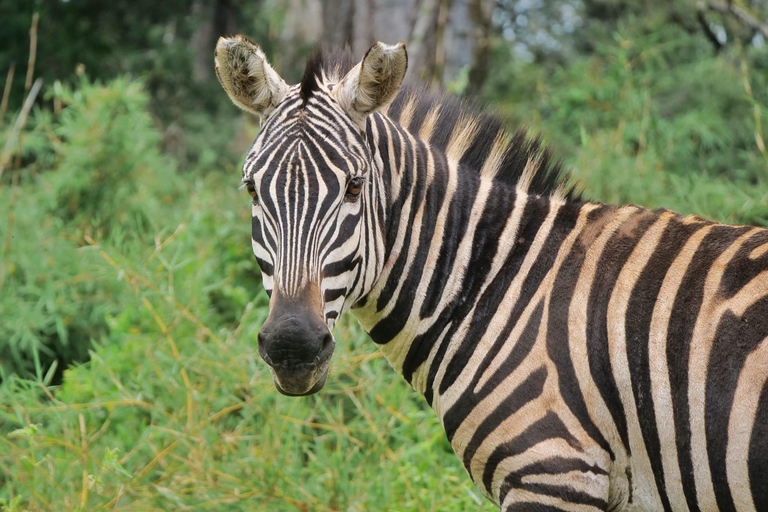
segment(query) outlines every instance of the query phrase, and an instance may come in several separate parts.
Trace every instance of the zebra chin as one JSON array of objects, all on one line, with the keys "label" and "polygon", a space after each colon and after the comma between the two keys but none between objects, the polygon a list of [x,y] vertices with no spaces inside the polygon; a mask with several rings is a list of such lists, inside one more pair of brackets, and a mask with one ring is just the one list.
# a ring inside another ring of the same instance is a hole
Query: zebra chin
[{"label": "zebra chin", "polygon": [[330,358],[319,365],[302,365],[290,368],[270,367],[275,387],[281,394],[294,397],[311,395],[319,391],[323,388],[328,376],[330,363]]}]

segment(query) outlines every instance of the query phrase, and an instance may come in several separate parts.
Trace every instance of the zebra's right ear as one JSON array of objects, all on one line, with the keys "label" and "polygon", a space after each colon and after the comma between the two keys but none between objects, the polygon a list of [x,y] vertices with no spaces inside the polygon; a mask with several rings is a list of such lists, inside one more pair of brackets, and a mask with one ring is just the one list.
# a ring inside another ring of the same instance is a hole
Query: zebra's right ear
[{"label": "zebra's right ear", "polygon": [[404,43],[400,42],[395,45],[387,45],[378,41],[368,51],[361,62],[352,69],[339,83],[333,90],[332,94],[350,118],[364,130],[367,116],[384,106],[393,99],[400,87],[406,74],[408,61],[407,54]]},{"label": "zebra's right ear", "polygon": [[269,115],[283,98],[288,90],[288,86],[285,82],[269,64],[265,55],[258,45],[241,35],[229,38],[219,38],[215,51],[215,68],[218,79],[234,104],[246,111],[256,115],[263,119]]}]

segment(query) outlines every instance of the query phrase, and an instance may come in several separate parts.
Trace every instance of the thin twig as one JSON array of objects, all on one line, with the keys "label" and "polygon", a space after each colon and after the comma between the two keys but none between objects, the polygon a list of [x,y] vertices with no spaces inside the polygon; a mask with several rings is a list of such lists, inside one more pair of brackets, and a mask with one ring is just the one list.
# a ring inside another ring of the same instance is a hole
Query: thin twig
[{"label": "thin twig", "polygon": [[87,433],[84,415],[80,412],[78,416],[80,430],[81,444],[81,456],[82,478],[82,484],[80,500],[81,509],[85,510],[88,500],[88,450],[89,450]]},{"label": "thin twig", "polygon": [[1,127],[8,107],[10,92],[12,83],[15,73],[15,61],[10,65],[7,77],[3,93],[2,100],[0,103],[0,125]]},{"label": "thin twig", "polygon": [[724,44],[719,40],[717,36],[712,29],[709,22],[706,18],[704,9],[697,9],[697,19],[704,33],[707,38],[712,44],[716,52],[720,52],[723,48]]},{"label": "thin twig", "polygon": [[24,103],[14,126],[8,139],[2,154],[0,154],[0,177],[1,177],[11,156],[19,134],[25,125],[29,113],[42,86],[43,80],[39,77],[34,83]]},{"label": "thin twig", "polygon": [[762,116],[761,109],[754,96],[749,79],[749,70],[747,62],[744,56],[742,54],[741,59],[742,82],[746,93],[752,103],[753,111],[753,115],[755,126],[755,131],[754,136],[757,147],[764,159],[768,162],[768,152],[764,140],[761,120]]},{"label": "thin twig", "polygon": [[12,240],[15,221],[15,207],[18,197],[18,172],[13,177],[12,181],[11,196],[8,206],[8,217],[6,225],[6,230],[5,239],[3,247],[3,257],[0,263],[0,291],[2,290],[9,270],[9,256],[11,248],[11,238]]},{"label": "thin twig", "polygon": [[27,72],[25,84],[25,90],[30,90],[33,78],[36,59],[37,45],[37,30],[39,18],[39,13],[33,13],[31,28],[30,29],[30,49]]},{"label": "thin twig", "polygon": [[699,11],[706,10],[711,10],[716,11],[722,14],[730,14],[742,24],[752,29],[761,33],[764,38],[768,39],[768,25],[766,25],[743,9],[739,7],[732,2],[724,3],[711,0],[706,2],[702,1],[698,3],[697,7]]}]

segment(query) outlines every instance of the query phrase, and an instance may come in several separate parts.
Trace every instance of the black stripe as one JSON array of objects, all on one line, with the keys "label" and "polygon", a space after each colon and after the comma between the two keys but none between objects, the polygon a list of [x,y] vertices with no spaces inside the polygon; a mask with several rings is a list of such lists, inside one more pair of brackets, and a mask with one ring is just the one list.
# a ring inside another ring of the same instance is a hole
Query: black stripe
[{"label": "black stripe", "polygon": [[617,385],[614,378],[610,360],[608,340],[608,305],[619,275],[642,235],[657,218],[657,214],[649,211],[638,211],[631,217],[610,237],[597,263],[597,272],[591,287],[587,308],[587,348],[591,375],[611,415],[625,449],[630,453],[627,422]]},{"label": "black stripe", "polygon": [[[477,315],[486,315],[490,318],[504,298],[511,283],[516,276],[531,246],[535,237],[547,215],[549,207],[549,202],[534,198],[529,198],[525,205],[521,220],[518,239],[503,265],[503,269],[488,287],[485,293],[485,303],[496,302],[486,309],[477,310],[473,323],[481,325],[484,320]],[[438,369],[443,362],[444,356],[451,339],[461,322],[453,319],[463,319],[470,313],[475,305],[475,298],[470,296],[468,301],[461,297],[456,297],[452,303],[444,309],[441,320],[445,314],[446,322],[451,322],[450,329],[439,348],[433,363],[429,369],[425,397],[431,406],[434,382]],[[499,339],[485,359],[488,365],[510,333],[515,322],[508,321],[506,327],[499,336]],[[482,367],[477,370],[475,379],[479,379],[479,372],[484,371]],[[435,335],[441,333],[436,324]]]},{"label": "black stripe", "polygon": [[[405,221],[407,225],[402,250],[394,263],[389,277],[378,298],[377,305],[377,311],[383,310],[392,298],[400,281],[404,276],[408,249],[408,245],[411,239],[414,226],[414,220],[426,192],[426,173],[417,173],[417,169],[424,169],[426,165],[426,148],[419,143],[416,147],[406,145],[406,162],[400,178],[402,182],[400,195],[397,200],[399,204],[393,205],[391,211],[402,212],[406,201],[411,197],[411,205],[408,220],[400,219],[398,215],[393,215],[393,223],[390,227],[390,235],[392,239],[387,242],[388,251],[394,246],[400,221]],[[390,340],[392,336],[384,337],[382,343]],[[379,342],[372,334],[373,341]]]},{"label": "black stripe", "polygon": [[750,281],[760,273],[768,269],[768,251],[758,258],[752,259],[748,257],[751,252],[760,246],[768,244],[768,230],[761,230],[750,237],[736,253],[724,272],[718,294],[724,298],[729,298],[735,295],[740,290]]},{"label": "black stripe", "polygon": [[[539,331],[543,314],[543,302],[540,302],[536,307],[509,357],[489,379],[485,386],[475,394],[475,388],[485,371],[479,367],[473,376],[472,380],[449,410],[444,413],[443,424],[448,439],[452,440],[456,431],[466,418],[471,414],[475,407],[502,383],[519,365],[528,354],[536,341]],[[517,408],[522,407],[524,402],[514,409],[504,408],[500,412],[505,415],[512,414]],[[538,395],[533,395],[533,389],[529,389],[530,395],[526,401],[534,400]],[[542,387],[546,374],[546,370],[541,382]],[[524,398],[524,396],[512,394],[517,398]],[[512,400],[511,395],[505,400]],[[487,425],[495,427],[495,423]],[[503,421],[502,417],[498,420]]]},{"label": "black stripe", "polygon": [[[523,432],[514,438],[499,446],[488,457],[483,476],[483,485],[490,490],[492,486],[493,476],[499,465],[506,459],[523,453],[532,447],[546,440],[560,438],[576,449],[582,449],[579,443],[555,412],[548,412],[545,416],[531,425]],[[506,480],[500,491],[499,502],[502,503],[509,489]],[[506,492],[504,486],[507,486]]]},{"label": "black stripe", "polygon": [[409,122],[408,130],[413,134],[417,134],[421,128],[425,119],[426,119],[427,115],[436,105],[426,102],[416,102],[413,111],[413,113]]},{"label": "black stripe", "polygon": [[[423,335],[414,340],[404,361],[403,374],[409,383],[413,373],[427,358],[433,346],[440,334],[451,321],[469,314],[488,270],[497,246],[504,221],[511,213],[514,206],[514,196],[507,197],[499,194],[500,198],[487,206],[475,232],[473,244],[477,251],[476,259],[469,262],[461,283],[462,292],[444,307],[434,325]],[[424,298],[420,313],[422,318],[427,317],[434,313],[438,304],[443,298],[447,281],[455,271],[453,268],[458,249],[467,232],[479,180],[465,174],[459,181],[456,194],[449,208],[438,259]],[[457,321],[445,338],[452,338],[458,325]],[[487,253],[482,263],[477,261],[477,256],[483,252]],[[481,231],[485,231],[489,225],[494,225],[494,229],[479,236]],[[438,207],[445,208],[443,203]]]},{"label": "black stripe", "polygon": [[496,137],[503,129],[503,124],[499,119],[487,114],[480,114],[478,117],[478,124],[483,127],[475,135],[471,143],[462,156],[459,162],[460,166],[473,169],[481,169],[485,161],[490,154]]},{"label": "black stripe", "polygon": [[[471,462],[479,448],[489,435],[493,433],[503,421],[516,413],[523,406],[541,396],[547,376],[547,368],[541,367],[529,375],[523,383],[515,389],[489,414],[485,418],[476,429],[465,449],[463,457],[464,466],[469,470]],[[470,475],[474,481],[474,476],[470,471]]]},{"label": "black stripe", "polygon": [[393,100],[390,103],[386,109],[386,114],[391,120],[399,122],[400,117],[402,110],[410,96],[401,92],[397,94]]},{"label": "black stripe", "polygon": [[[725,462],[728,439],[728,424],[739,377],[747,357],[768,335],[768,297],[763,297],[747,309],[742,317],[738,317],[730,311],[726,311],[719,322],[710,357],[707,378],[705,400],[705,427],[711,475],[719,509],[723,512],[736,512],[728,481]],[[764,452],[761,457],[768,460],[768,453]],[[768,475],[763,475],[764,481],[768,483]]]},{"label": "black stripe", "polygon": [[[416,182],[412,188],[413,199],[404,241],[403,247],[394,264],[386,283],[379,296],[377,305],[380,312],[393,297],[398,286],[404,279],[404,283],[396,299],[395,306],[390,315],[380,319],[378,323],[370,330],[369,335],[377,344],[385,344],[392,340],[402,329],[409,318],[411,307],[414,302],[423,264],[424,256],[428,247],[424,250],[422,237],[423,233],[419,233],[418,245],[419,253],[410,267],[406,268],[410,243],[412,239],[415,226],[415,217],[423,202],[434,201],[434,197],[430,197],[430,191],[426,185],[426,173],[417,173],[416,169],[426,169],[427,163],[427,148],[420,144],[415,154],[417,160],[413,163]],[[424,229],[424,223],[431,222],[429,215],[425,215],[421,228]],[[421,260],[422,266],[418,265]]]},{"label": "black stripe", "polygon": [[669,222],[652,252],[638,279],[628,302],[625,326],[626,332],[627,354],[632,388],[641,430],[662,505],[665,511],[672,510],[666,491],[658,429],[671,427],[671,425],[658,425],[654,407],[651,384],[649,353],[650,330],[653,312],[659,292],[669,269],[682,248],[689,238],[702,227],[702,224],[682,224],[679,218],[673,218]]},{"label": "black stripe", "polygon": [[[444,206],[442,200],[445,196],[447,184],[444,180],[436,179],[429,184],[422,204],[423,210],[422,222],[418,233],[417,248],[410,266],[408,272],[410,282],[404,284],[398,297],[394,311],[402,310],[405,314],[403,320],[407,320],[412,305],[416,299],[416,291],[420,285],[422,276],[429,256],[430,246],[436,229],[435,220]],[[444,155],[432,154],[435,159],[434,164],[437,169],[444,169],[447,165]],[[407,238],[402,257],[409,251]]]},{"label": "black stripe", "polygon": [[[473,256],[469,263],[463,290],[470,289],[469,302],[474,308],[474,313],[468,330],[454,356],[448,363],[439,391],[442,394],[454,383],[465,367],[472,355],[477,342],[482,338],[501,302],[506,299],[508,286],[503,289],[490,285],[479,299],[475,299],[486,279],[496,252],[496,246],[504,223],[492,214],[502,212],[503,218],[508,217],[507,213],[493,202],[490,202],[481,221],[478,225],[472,247],[478,254]],[[520,297],[514,307],[504,330],[478,370],[483,371],[506,342],[509,334],[540,286],[541,281],[545,277],[566,234],[576,222],[570,216],[574,213],[566,208],[560,210],[556,216],[554,224],[545,241],[542,249],[529,273],[525,276]],[[549,198],[530,199],[530,201],[539,204],[545,218],[549,212]],[[521,233],[522,241],[526,241],[526,233]],[[479,254],[489,254],[485,259],[481,258]],[[513,271],[505,268],[500,274]]]},{"label": "black stripe", "polygon": [[689,509],[693,512],[700,510],[697,500],[690,440],[691,436],[688,397],[688,368],[692,333],[699,314],[704,295],[703,290],[704,284],[709,268],[716,259],[743,231],[729,226],[714,226],[704,238],[693,257],[687,269],[673,303],[667,336],[667,358],[676,433],[676,445],[683,489]]},{"label": "black stripe", "polygon": [[[558,271],[552,286],[549,309],[549,318],[547,328],[547,353],[557,369],[559,391],[565,403],[589,436],[614,460],[615,454],[604,434],[591,418],[575,372],[574,365],[581,364],[586,365],[586,361],[572,361],[570,353],[569,326],[572,321],[569,316],[571,304],[587,250],[583,243],[580,235],[571,248]],[[612,208],[602,207],[589,213],[586,222],[590,229],[594,229],[596,224],[604,226]]]},{"label": "black stripe", "polygon": [[433,132],[429,142],[431,146],[438,148],[444,151],[447,147],[454,130],[457,125],[461,111],[461,103],[449,101],[441,103],[436,124],[436,128]]},{"label": "black stripe", "polygon": [[531,502],[525,501],[527,502],[515,502],[508,507],[502,512],[569,512],[569,510],[554,506]]},{"label": "black stripe", "polygon": [[530,464],[516,471],[515,475],[522,479],[524,477],[529,475],[558,474],[565,474],[571,472],[578,471],[584,473],[591,473],[598,476],[609,476],[608,471],[598,465],[590,464],[584,460],[576,458],[558,457],[553,457]]},{"label": "black stripe", "polygon": [[506,491],[505,495],[512,489],[517,489],[545,496],[557,498],[566,503],[573,504],[588,505],[600,510],[607,510],[608,503],[605,500],[574,489],[565,485],[558,485],[539,483],[523,483],[514,475],[510,475],[504,485],[509,485],[508,489],[502,488]]},{"label": "black stripe", "polygon": [[[458,173],[456,191],[448,207],[445,223],[446,227],[443,236],[443,242],[440,247],[435,269],[428,287],[420,312],[422,319],[433,315],[443,295],[447,282],[454,270],[453,266],[459,245],[465,235],[472,212],[472,207],[480,181],[468,173]],[[514,205],[514,196],[510,200]],[[446,204],[441,204],[442,208],[446,208]]]},{"label": "black stripe", "polygon": [[332,302],[346,294],[347,290],[346,288],[339,288],[335,289],[329,289],[324,291],[323,297],[325,302],[328,303]]},{"label": "black stripe", "polygon": [[326,277],[335,277],[351,270],[360,263],[359,255],[353,253],[340,260],[333,261],[327,264],[323,267],[323,275]]}]

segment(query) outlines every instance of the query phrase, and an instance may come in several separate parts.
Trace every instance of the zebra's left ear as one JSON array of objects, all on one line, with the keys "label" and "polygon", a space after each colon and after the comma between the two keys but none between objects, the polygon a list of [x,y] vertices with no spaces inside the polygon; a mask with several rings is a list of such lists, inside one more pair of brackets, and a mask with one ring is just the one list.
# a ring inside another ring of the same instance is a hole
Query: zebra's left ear
[{"label": "zebra's left ear", "polygon": [[360,63],[353,68],[339,83],[333,90],[332,94],[350,118],[364,130],[367,116],[379,109],[392,100],[399,89],[405,76],[408,62],[407,53],[403,41],[391,46],[377,41],[367,52]]}]

